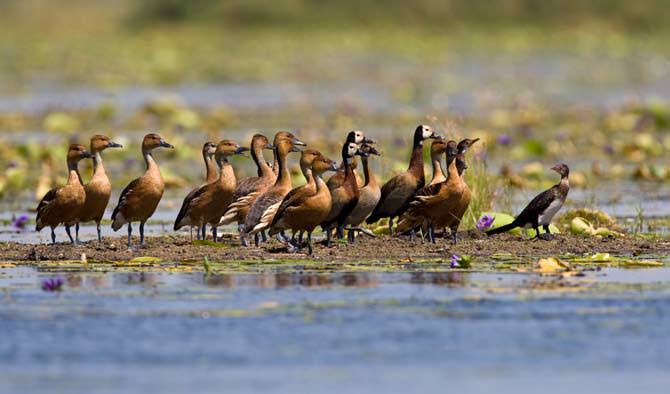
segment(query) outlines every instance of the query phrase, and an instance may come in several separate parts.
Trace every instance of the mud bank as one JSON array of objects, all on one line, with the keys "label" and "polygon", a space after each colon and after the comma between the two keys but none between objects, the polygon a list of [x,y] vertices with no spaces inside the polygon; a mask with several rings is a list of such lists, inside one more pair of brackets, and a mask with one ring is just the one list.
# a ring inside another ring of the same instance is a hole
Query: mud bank
[{"label": "mud bank", "polygon": [[313,256],[307,256],[303,253],[287,253],[285,247],[278,241],[272,240],[257,247],[242,247],[234,234],[225,234],[223,242],[215,245],[211,243],[192,243],[188,237],[180,236],[149,237],[144,247],[126,248],[124,237],[104,238],[101,244],[96,241],[90,241],[77,246],[63,243],[58,245],[6,243],[0,243],[0,260],[16,262],[32,262],[80,260],[84,253],[87,259],[101,261],[126,261],[143,256],[150,256],[168,262],[201,261],[206,257],[213,262],[278,260],[345,261],[391,261],[433,258],[449,259],[452,254],[468,255],[481,259],[503,254],[521,258],[571,255],[580,256],[597,253],[610,253],[617,256],[664,256],[670,252],[670,239],[651,239],[635,237],[586,238],[569,235],[558,235],[551,241],[531,240],[507,234],[489,238],[479,233],[466,233],[456,245],[445,239],[438,239],[437,244],[423,243],[419,240],[359,237],[354,245],[348,245],[344,240],[338,240],[329,248],[320,243],[315,244]]}]

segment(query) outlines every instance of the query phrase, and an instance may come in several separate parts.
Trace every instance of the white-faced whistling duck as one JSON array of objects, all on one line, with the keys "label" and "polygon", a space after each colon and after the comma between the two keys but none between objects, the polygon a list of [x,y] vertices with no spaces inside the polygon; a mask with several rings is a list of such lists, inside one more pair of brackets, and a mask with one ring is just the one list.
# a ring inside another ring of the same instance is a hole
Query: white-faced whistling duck
[{"label": "white-faced whistling duck", "polygon": [[374,155],[381,156],[380,152],[371,144],[363,143],[360,148],[364,154],[361,158],[364,174],[364,183],[360,189],[360,195],[357,203],[354,209],[347,217],[344,222],[345,226],[348,226],[348,237],[350,242],[354,242],[355,238],[355,231],[361,231],[370,234],[368,231],[359,226],[372,211],[377,204],[381,196],[381,190],[378,184],[376,177],[369,167],[369,156]]}]

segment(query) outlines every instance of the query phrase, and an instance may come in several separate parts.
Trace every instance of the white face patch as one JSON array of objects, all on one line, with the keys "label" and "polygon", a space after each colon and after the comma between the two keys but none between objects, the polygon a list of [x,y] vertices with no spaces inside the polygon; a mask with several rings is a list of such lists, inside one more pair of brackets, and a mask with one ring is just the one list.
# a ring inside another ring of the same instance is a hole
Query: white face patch
[{"label": "white face patch", "polygon": [[430,128],[426,126],[424,126],[422,131],[422,135],[424,139],[430,138],[432,134],[432,132]]},{"label": "white face patch", "polygon": [[356,132],[355,135],[355,142],[358,143],[362,143],[364,138],[363,137],[362,133],[358,132]]},{"label": "white face patch", "polygon": [[348,147],[348,154],[349,156],[353,156],[356,154],[357,150],[358,149],[356,145],[353,144],[349,144]]}]

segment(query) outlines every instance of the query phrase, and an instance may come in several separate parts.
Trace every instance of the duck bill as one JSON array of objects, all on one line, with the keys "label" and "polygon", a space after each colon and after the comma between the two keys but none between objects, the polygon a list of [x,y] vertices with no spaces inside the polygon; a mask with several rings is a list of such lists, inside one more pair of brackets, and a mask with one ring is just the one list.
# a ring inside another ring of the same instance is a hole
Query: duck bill
[{"label": "duck bill", "polygon": [[83,159],[88,158],[92,158],[94,157],[92,153],[88,151],[82,151],[80,155],[81,158]]},{"label": "duck bill", "polygon": [[330,171],[332,171],[337,172],[339,168],[338,167],[336,162],[332,162],[330,167],[329,170]]},{"label": "duck bill", "polygon": [[369,147],[369,152],[367,152],[371,155],[381,156],[381,154],[377,149],[373,147]]},{"label": "duck bill", "polygon": [[365,137],[364,138],[362,142],[368,144],[376,144],[376,141],[372,139]]},{"label": "duck bill", "polygon": [[469,148],[470,147],[476,143],[476,142],[480,140],[480,138],[474,138],[476,139],[472,139],[469,144]]},{"label": "duck bill", "polygon": [[123,145],[112,141],[109,141],[107,147],[110,148],[123,148]]},{"label": "duck bill", "polygon": [[264,149],[271,150],[275,149],[274,148],[274,145],[270,144],[267,144]]},{"label": "duck bill", "polygon": [[175,147],[164,140],[162,138],[159,143],[160,148],[161,147],[168,148],[173,148]]},{"label": "duck bill", "polygon": [[249,147],[238,147],[235,152],[236,155],[240,155],[246,157],[250,157],[245,152],[251,151]]},{"label": "duck bill", "polygon": [[302,146],[306,147],[308,145],[295,137],[292,142],[293,144],[298,146]]},{"label": "duck bill", "polygon": [[359,148],[356,152],[355,155],[357,155],[363,157],[368,157],[369,155],[368,153],[363,151]]},{"label": "duck bill", "polygon": [[440,135],[435,133],[434,131],[429,138],[439,140],[443,140],[444,138],[444,137]]}]

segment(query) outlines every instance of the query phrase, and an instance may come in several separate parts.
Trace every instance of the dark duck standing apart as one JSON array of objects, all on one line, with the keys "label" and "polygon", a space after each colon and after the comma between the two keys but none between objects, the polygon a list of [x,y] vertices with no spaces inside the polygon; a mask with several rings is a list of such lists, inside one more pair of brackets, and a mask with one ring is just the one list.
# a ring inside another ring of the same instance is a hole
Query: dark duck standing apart
[{"label": "dark duck standing apart", "polygon": [[130,182],[122,192],[117,205],[112,214],[112,229],[117,232],[124,224],[128,224],[128,247],[131,248],[132,222],[136,221],[140,221],[140,245],[144,245],[144,224],[154,213],[162,197],[164,189],[164,182],[158,166],[152,155],[152,151],[157,148],[163,147],[168,148],[174,148],[173,146],[162,139],[158,134],[150,133],[145,136],[142,143],[142,153],[145,160],[146,170],[142,176]]},{"label": "dark duck standing apart", "polygon": [[47,192],[38,205],[37,209],[36,226],[36,232],[47,226],[51,228],[51,239],[53,244],[55,244],[55,229],[59,224],[64,223],[66,227],[66,231],[72,243],[76,244],[76,240],[72,238],[70,230],[71,224],[79,222],[85,202],[85,192],[78,169],[78,164],[81,159],[90,158],[91,154],[87,151],[83,145],[75,144],[70,144],[67,156],[67,164],[69,174],[67,184],[61,187],[52,189]]},{"label": "dark duck standing apart", "polygon": [[[487,231],[487,235],[492,235],[506,232],[518,227],[530,228],[534,228],[536,232],[536,238],[547,240],[552,238],[549,226],[553,218],[563,205],[569,192],[569,167],[565,164],[558,164],[551,168],[560,174],[561,178],[560,182],[549,189],[537,195],[515,219],[512,223]],[[545,234],[540,234],[538,226],[542,226],[545,231]]]},{"label": "dark duck standing apart", "polygon": [[424,186],[425,180],[423,161],[423,141],[428,138],[437,139],[442,139],[435,134],[429,126],[423,125],[419,125],[415,130],[413,138],[413,146],[412,153],[408,169],[404,172],[395,176],[385,183],[381,190],[381,198],[371,215],[367,218],[366,222],[370,224],[375,222],[382,218],[389,217],[389,233],[393,237],[393,222],[394,218],[402,214],[414,196],[416,192]]},{"label": "dark duck standing apart", "polygon": [[[269,235],[274,235],[288,229],[294,232],[307,231],[307,246],[309,255],[313,254],[311,235],[313,231],[326,217],[330,211],[332,203],[330,192],[322,178],[322,174],[327,171],[337,171],[337,166],[333,161],[323,156],[319,151],[308,149],[302,152],[300,164],[307,183],[302,186],[295,188],[285,196],[274,217],[270,227]],[[289,241],[285,240],[290,252],[296,252],[301,245],[294,245]]]},{"label": "dark duck standing apart", "polygon": [[351,142],[344,142],[342,149],[342,158],[345,165],[345,176],[344,181],[340,187],[330,190],[331,194],[332,205],[329,213],[321,226],[327,236],[326,245],[330,247],[331,237],[331,230],[335,227],[342,228],[346,219],[356,207],[360,196],[360,192],[354,172],[353,167],[353,160],[355,155],[365,155],[355,143]]},{"label": "dark duck standing apart", "polygon": [[[90,151],[93,156],[94,169],[93,176],[89,182],[84,185],[86,197],[85,202],[80,219],[81,222],[95,221],[97,233],[98,242],[102,242],[101,233],[101,221],[111,196],[112,186],[106,173],[103,165],[101,153],[108,148],[122,148],[122,145],[111,141],[109,137],[102,135],[96,135],[91,138],[90,145]],[[75,225],[76,238],[78,241],[79,226],[79,222]]]}]

